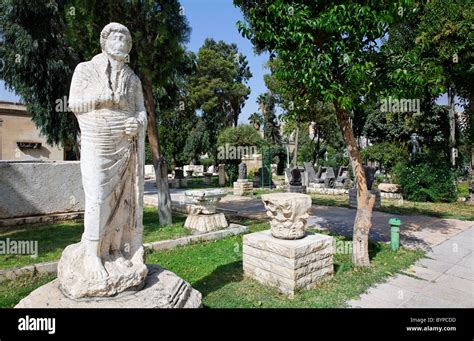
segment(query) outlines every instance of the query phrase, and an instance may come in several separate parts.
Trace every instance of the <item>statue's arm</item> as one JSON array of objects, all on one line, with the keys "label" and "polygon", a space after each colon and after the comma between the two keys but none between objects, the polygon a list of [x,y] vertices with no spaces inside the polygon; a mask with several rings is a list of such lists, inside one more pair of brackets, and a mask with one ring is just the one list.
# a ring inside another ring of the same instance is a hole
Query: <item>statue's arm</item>
[{"label": "statue's arm", "polygon": [[78,114],[89,111],[88,108],[89,106],[87,102],[83,97],[84,91],[87,86],[87,78],[85,72],[85,68],[83,62],[77,65],[74,72],[71,83],[69,97],[69,108],[76,114]]},{"label": "statue's arm", "polygon": [[144,100],[142,85],[140,79],[136,76],[137,81],[136,92],[136,107],[137,117],[136,115],[137,120],[142,127],[146,130],[147,126],[147,115]]}]

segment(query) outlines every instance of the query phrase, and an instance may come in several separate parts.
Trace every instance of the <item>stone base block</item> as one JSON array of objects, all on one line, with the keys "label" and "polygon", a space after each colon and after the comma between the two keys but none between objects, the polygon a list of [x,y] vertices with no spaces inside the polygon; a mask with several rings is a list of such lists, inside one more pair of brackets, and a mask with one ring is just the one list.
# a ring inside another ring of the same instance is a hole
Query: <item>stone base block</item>
[{"label": "stone base block", "polygon": [[309,187],[314,188],[325,188],[325,187],[324,183],[311,183],[310,182]]},{"label": "stone base block", "polygon": [[306,193],[306,186],[299,186],[289,185],[288,188],[288,192],[297,193]]},{"label": "stone base block", "polygon": [[245,195],[250,194],[253,192],[253,183],[248,181],[249,180],[245,181],[238,180],[238,181],[233,183],[234,191],[234,195],[241,196]]},{"label": "stone base block", "polygon": [[205,174],[203,179],[203,183],[206,185],[212,185],[212,174],[208,175]]},{"label": "stone base block", "polygon": [[304,238],[296,240],[288,240],[278,239],[272,236],[269,230],[243,235],[243,270],[245,275],[256,280],[262,284],[276,287],[282,292],[292,296],[299,290],[314,288],[319,283],[331,277],[333,273],[333,238],[322,234],[307,234]]},{"label": "stone base block", "polygon": [[195,215],[191,214],[187,216],[184,227],[202,233],[223,229],[228,227],[228,223],[223,213],[216,213],[214,214],[201,214]]},{"label": "stone base block", "polygon": [[42,286],[35,290],[29,295],[21,300],[15,308],[197,308],[201,307],[201,301],[202,297],[200,292],[192,288],[191,285],[173,273],[164,269],[157,265],[148,265],[148,274],[143,288],[123,292],[113,297],[106,297],[74,299],[68,298],[61,290],[58,279],[56,279]]},{"label": "stone base block", "polygon": [[[352,208],[357,208],[357,189],[353,188],[349,190],[349,207]],[[370,191],[373,195],[375,195],[376,200],[375,198],[374,210],[382,208],[381,207],[381,194],[380,190],[374,190],[374,189]]]},{"label": "stone base block", "polygon": [[178,189],[179,188],[184,188],[188,187],[188,179],[186,178],[182,178],[180,179],[172,179],[168,180],[169,186],[172,188]]}]

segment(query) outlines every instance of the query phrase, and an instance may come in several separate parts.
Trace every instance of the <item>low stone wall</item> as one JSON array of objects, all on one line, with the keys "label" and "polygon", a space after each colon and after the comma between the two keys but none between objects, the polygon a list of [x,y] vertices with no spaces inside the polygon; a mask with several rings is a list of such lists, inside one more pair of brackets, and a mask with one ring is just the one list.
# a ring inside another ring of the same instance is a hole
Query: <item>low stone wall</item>
[{"label": "low stone wall", "polygon": [[[326,188],[308,187],[307,190],[308,193],[322,194],[329,195],[346,195],[350,194],[348,189],[344,189],[334,188],[336,189]],[[380,192],[380,196],[381,198],[390,199],[401,199],[402,197],[403,196],[399,193]]]},{"label": "low stone wall", "polygon": [[63,213],[83,212],[85,202],[79,161],[35,162],[0,161],[0,221],[16,218]]},{"label": "low stone wall", "polygon": [[308,187],[307,190],[308,193],[322,194],[331,195],[347,195],[349,191],[346,189],[338,189],[326,188]]}]

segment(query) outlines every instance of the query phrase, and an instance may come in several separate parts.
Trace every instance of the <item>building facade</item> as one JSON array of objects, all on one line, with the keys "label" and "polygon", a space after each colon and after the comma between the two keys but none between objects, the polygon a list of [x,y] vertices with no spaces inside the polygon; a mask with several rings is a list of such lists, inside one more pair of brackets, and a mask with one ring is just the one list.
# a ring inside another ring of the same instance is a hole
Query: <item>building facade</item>
[{"label": "building facade", "polygon": [[46,143],[46,138],[41,136],[39,131],[32,120],[31,114],[27,112],[26,107],[22,104],[0,101],[0,160],[27,161],[56,161],[65,159],[65,155],[64,150],[60,147],[50,145]]}]

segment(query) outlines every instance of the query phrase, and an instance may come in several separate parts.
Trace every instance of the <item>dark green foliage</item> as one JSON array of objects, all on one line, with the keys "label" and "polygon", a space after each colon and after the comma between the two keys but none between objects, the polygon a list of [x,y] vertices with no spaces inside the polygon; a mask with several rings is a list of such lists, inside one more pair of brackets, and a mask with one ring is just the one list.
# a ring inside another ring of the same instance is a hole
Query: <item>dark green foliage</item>
[{"label": "dark green foliage", "polygon": [[63,103],[64,97],[68,95],[70,82],[75,65],[79,62],[78,56],[72,48],[65,43],[66,37],[66,1],[50,1],[2,0],[0,4],[0,29],[3,33],[4,41],[0,49],[0,57],[4,63],[3,71],[0,75],[10,89],[14,90],[23,100],[35,123],[50,144],[58,144],[62,145],[68,140],[75,140],[78,124],[73,114],[67,110],[67,104]]},{"label": "dark green foliage", "polygon": [[[32,113],[34,121],[50,143],[61,144],[75,138],[78,126],[74,115],[67,110],[67,104],[63,103],[62,107],[57,106],[59,100],[63,100],[68,95],[70,82],[74,68],[79,62],[88,60],[101,51],[99,40],[101,29],[111,21],[119,22],[128,27],[132,35],[133,43],[130,59],[130,66],[138,74],[143,83],[145,77],[166,97],[170,93],[161,89],[169,89],[168,83],[173,82],[180,71],[179,66],[184,57],[184,48],[182,44],[187,41],[190,30],[186,18],[180,12],[180,3],[175,0],[166,0],[151,2],[104,0],[35,1],[19,0],[5,0],[0,3],[0,27],[4,34],[4,43],[0,51],[0,57],[6,62],[2,77],[8,86],[16,91],[26,103],[28,111]],[[157,97],[156,107],[160,108],[167,98]]]},{"label": "dark green foliage", "polygon": [[209,148],[207,151],[213,155],[217,154],[215,146],[218,134],[221,129],[230,126],[236,126],[241,111],[247,98],[250,93],[250,88],[245,85],[252,76],[245,56],[239,52],[236,44],[228,44],[223,41],[216,42],[212,39],[206,39],[203,45],[199,50],[197,56],[197,70],[191,80],[191,101],[194,107],[202,111],[202,120],[209,134]]},{"label": "dark green foliage", "polygon": [[263,141],[258,132],[251,125],[240,125],[234,128],[232,126],[221,131],[217,139],[218,149],[218,154],[217,154],[219,162],[223,162],[225,165],[225,169],[230,183],[237,180],[238,176],[238,166],[241,161],[241,157],[245,156],[240,154],[244,153],[249,154],[257,152],[260,148]]},{"label": "dark green foliage", "polygon": [[430,202],[454,202],[457,198],[457,190],[455,182],[456,178],[455,173],[450,168],[448,163],[444,162],[438,157],[432,154],[426,153],[415,156],[411,161],[403,161],[397,164],[394,170],[394,178],[396,183],[400,184],[404,198],[411,201]]},{"label": "dark green foliage", "polygon": [[194,53],[188,52],[177,66],[177,71],[162,88],[157,89],[154,93],[155,101],[160,105],[157,111],[158,133],[160,138],[161,150],[166,159],[173,168],[187,163],[194,158],[194,152],[185,153],[185,148],[191,131],[196,125],[198,121],[192,101],[189,99],[191,89],[189,81],[196,71],[196,57]]},{"label": "dark green foliage", "polygon": [[208,131],[206,125],[203,120],[199,118],[197,122],[193,128],[188,132],[188,137],[187,137],[184,149],[183,154],[187,156],[188,161],[192,161],[195,165],[199,160],[199,156],[205,153],[211,149],[210,142],[210,136]]},{"label": "dark green foliage", "polygon": [[224,146],[227,144],[238,147],[239,146],[243,147],[247,146],[251,146],[259,148],[262,142],[260,135],[252,126],[248,125],[239,125],[236,127],[230,127],[226,128],[220,132],[217,141],[218,147]]},{"label": "dark green foliage", "polygon": [[260,114],[256,112],[255,112],[251,115],[250,115],[248,119],[249,121],[257,131],[261,128],[260,127],[263,123],[263,116]]},{"label": "dark green foliage", "polygon": [[276,100],[275,96],[271,92],[267,92],[258,96],[257,103],[259,104],[260,110],[262,113],[262,117],[264,136],[265,140],[269,143],[273,145],[277,145],[281,144],[281,139],[280,130],[275,112]]},{"label": "dark green foliage", "polygon": [[390,173],[393,167],[399,162],[408,159],[408,147],[406,146],[393,143],[389,142],[382,142],[370,146],[361,150],[361,158],[371,161],[377,161],[381,166],[385,170]]}]

